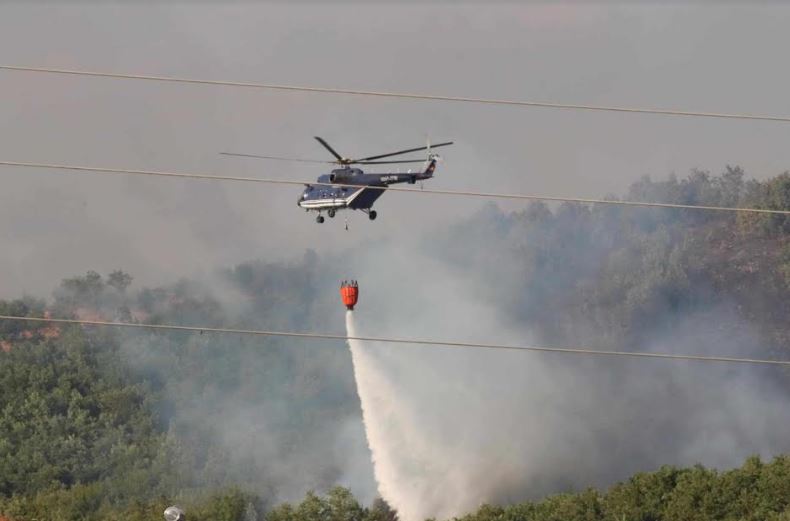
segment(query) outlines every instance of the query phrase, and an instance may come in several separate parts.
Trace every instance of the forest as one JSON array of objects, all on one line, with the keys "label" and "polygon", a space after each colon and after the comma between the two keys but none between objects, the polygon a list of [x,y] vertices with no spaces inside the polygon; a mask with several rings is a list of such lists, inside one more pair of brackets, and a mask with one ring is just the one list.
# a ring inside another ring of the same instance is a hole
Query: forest
[{"label": "forest", "polygon": [[[360,442],[360,408],[346,346],[341,342],[124,329],[0,320],[0,516],[12,520],[154,520],[171,504],[183,505],[190,521],[394,521],[398,513],[374,494],[368,502],[356,498],[345,484],[349,471],[344,444]],[[580,345],[617,350],[647,349],[671,330],[679,349],[723,337],[744,339],[731,354],[790,361],[790,216],[674,209],[532,203],[517,211],[505,211],[490,203],[467,220],[419,239],[422,253],[468,277],[507,319],[529,328],[541,343],[556,345]],[[63,280],[49,298],[23,296],[0,302],[0,315],[300,331],[341,331],[335,284],[341,275],[339,254],[320,255],[308,249],[302,258],[286,262],[255,260],[216,270],[210,277],[185,278],[157,287],[136,287],[134,276],[119,269],[103,275],[92,270]],[[536,498],[527,490],[509,504],[485,505],[461,518],[465,521],[724,520],[790,520],[790,457],[775,453],[768,458],[748,457],[739,468],[662,465],[609,482],[594,482]],[[696,170],[684,178],[640,179],[622,195],[623,199],[681,204],[790,210],[790,172],[765,181],[748,180],[739,167],[728,167],[718,175]],[[790,399],[790,372],[776,370],[758,373],[773,384]],[[687,316],[702,317],[693,330],[676,327]]]}]

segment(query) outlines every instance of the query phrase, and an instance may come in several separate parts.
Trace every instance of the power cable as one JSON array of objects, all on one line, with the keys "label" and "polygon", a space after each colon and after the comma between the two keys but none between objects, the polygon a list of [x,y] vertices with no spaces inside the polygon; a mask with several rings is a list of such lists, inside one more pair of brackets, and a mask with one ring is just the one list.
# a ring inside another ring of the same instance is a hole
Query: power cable
[{"label": "power cable", "polygon": [[0,314],[0,320],[5,320],[52,323],[118,327],[142,329],[183,331],[229,334],[338,340],[350,340],[389,343],[461,348],[474,348],[519,351],[530,351],[603,356],[620,356],[642,358],[664,359],[751,364],[790,366],[790,361],[712,356],[602,350],[595,350],[580,348],[498,344],[431,340],[423,339],[364,336],[347,336],[334,334],[224,328],[157,324],[148,324],[102,321],[9,316]]},{"label": "power cable", "polygon": [[571,202],[591,204],[602,204],[628,206],[669,208],[699,210],[759,213],[765,214],[790,215],[790,210],[782,210],[690,205],[632,201],[625,201],[519,194],[487,192],[422,189],[412,189],[396,187],[364,185],[343,183],[325,183],[313,181],[303,181],[216,175],[145,170],[141,170],[57,164],[0,161],[0,166],[65,170],[79,172],[130,175],[243,182],[289,185],[331,186],[338,187],[361,188],[418,194],[479,197],[485,198],[519,200],[538,200],[560,202]]},{"label": "power cable", "polygon": [[259,89],[337,94],[419,100],[458,102],[497,105],[614,112],[678,116],[790,122],[790,117],[784,116],[737,113],[724,113],[662,109],[560,103],[483,98],[379,91],[288,85],[231,81],[197,79],[177,77],[101,72],[53,68],[0,65],[0,70],[19,71],[107,78],[144,80],[151,81],[222,86],[233,86]]}]

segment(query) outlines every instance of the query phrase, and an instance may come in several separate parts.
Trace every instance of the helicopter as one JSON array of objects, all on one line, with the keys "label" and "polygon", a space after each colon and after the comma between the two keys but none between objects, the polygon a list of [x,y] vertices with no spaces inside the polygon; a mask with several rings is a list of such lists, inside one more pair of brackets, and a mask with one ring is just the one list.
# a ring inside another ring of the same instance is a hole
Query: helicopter
[{"label": "helicopter", "polygon": [[[348,209],[361,211],[367,214],[370,220],[376,220],[377,212],[371,208],[374,203],[383,193],[389,185],[401,183],[413,184],[433,177],[437,162],[441,158],[432,149],[453,144],[453,142],[447,142],[431,145],[429,140],[426,146],[402,150],[395,152],[354,159],[342,156],[321,137],[313,137],[336,158],[332,161],[298,159],[223,152],[222,155],[332,164],[341,166],[326,174],[320,175],[314,184],[306,184],[304,190],[297,200],[297,205],[308,212],[317,211],[316,223],[324,223],[323,211],[329,218],[334,218],[339,210]],[[365,173],[362,169],[353,167],[353,165],[403,164],[406,163],[425,163],[424,169],[413,172]],[[427,159],[386,160],[380,161],[382,159],[423,150],[427,151]]]}]

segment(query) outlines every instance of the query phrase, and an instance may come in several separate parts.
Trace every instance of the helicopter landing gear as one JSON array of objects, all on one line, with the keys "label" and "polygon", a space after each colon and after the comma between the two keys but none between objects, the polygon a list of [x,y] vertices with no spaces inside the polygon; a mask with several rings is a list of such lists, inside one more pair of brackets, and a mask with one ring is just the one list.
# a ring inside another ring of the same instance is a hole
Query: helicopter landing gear
[{"label": "helicopter landing gear", "polygon": [[329,209],[327,213],[330,218],[334,218],[336,214],[336,210],[333,209]]},{"label": "helicopter landing gear", "polygon": [[368,212],[368,216],[371,221],[376,219],[377,215],[377,213],[375,210],[371,210]]},{"label": "helicopter landing gear", "polygon": [[323,216],[319,214],[316,218],[316,222],[320,224],[324,222],[325,220]]}]

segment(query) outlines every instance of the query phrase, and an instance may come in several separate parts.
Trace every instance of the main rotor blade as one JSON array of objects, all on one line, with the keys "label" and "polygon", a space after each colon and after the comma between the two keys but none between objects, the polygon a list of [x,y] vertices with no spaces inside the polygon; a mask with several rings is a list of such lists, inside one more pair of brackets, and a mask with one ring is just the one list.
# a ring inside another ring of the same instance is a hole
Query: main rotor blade
[{"label": "main rotor blade", "polygon": [[370,164],[392,164],[415,163],[424,163],[426,159],[419,159],[415,160],[406,160],[384,161],[354,161],[349,164],[361,164],[365,165]]},{"label": "main rotor blade", "polygon": [[313,137],[322,144],[336,159],[342,163],[344,162],[344,158],[333,149],[325,140],[320,137],[316,136]]},{"label": "main rotor blade", "polygon": [[334,164],[337,162],[331,161],[319,160],[296,158],[281,157],[277,156],[256,155],[250,154],[236,153],[220,152],[220,156],[221,155],[252,158],[272,160],[286,161],[297,162],[316,163],[327,164]]},{"label": "main rotor blade", "polygon": [[[428,148],[430,147],[424,146],[421,147],[403,150],[396,152],[374,156],[367,157],[354,160],[353,161],[357,163],[363,161],[379,159],[407,153],[420,151],[429,149]],[[449,145],[453,144],[453,142],[444,142],[446,143],[441,143],[430,146],[431,149]]]}]

